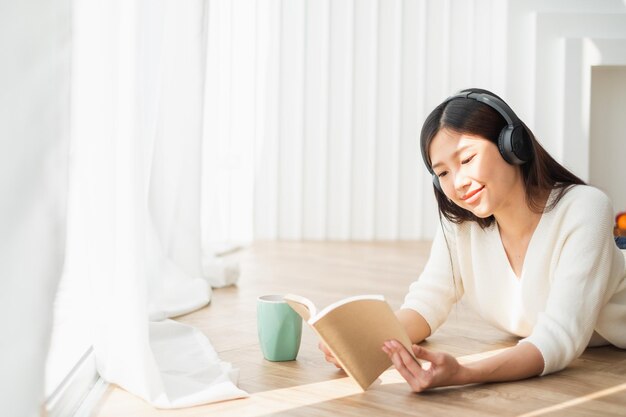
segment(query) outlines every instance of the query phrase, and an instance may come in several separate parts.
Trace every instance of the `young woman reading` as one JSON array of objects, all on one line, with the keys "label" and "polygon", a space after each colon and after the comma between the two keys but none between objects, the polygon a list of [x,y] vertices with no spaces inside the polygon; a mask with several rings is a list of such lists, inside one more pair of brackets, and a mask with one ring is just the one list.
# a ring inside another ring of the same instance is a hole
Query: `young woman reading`
[{"label": "young woman reading", "polygon": [[[626,349],[626,251],[621,251],[614,242],[612,205],[606,195],[585,183],[559,164],[543,149],[529,130],[500,98],[485,90],[469,89],[454,95],[435,108],[425,121],[421,134],[421,150],[426,167],[433,176],[433,187],[439,208],[441,227],[434,239],[429,259],[420,277],[412,284],[400,310],[396,313],[411,339],[415,356],[431,363],[429,367],[421,367],[397,341],[388,341],[381,347],[413,390],[417,392],[436,387],[474,383],[516,380],[559,371],[580,355],[586,347],[610,344]],[[416,344],[433,334],[446,319],[452,307],[463,296],[483,318],[498,328],[521,338],[517,345],[489,358],[463,365],[446,353],[430,351]],[[325,346],[319,344],[328,361],[338,364]]]}]

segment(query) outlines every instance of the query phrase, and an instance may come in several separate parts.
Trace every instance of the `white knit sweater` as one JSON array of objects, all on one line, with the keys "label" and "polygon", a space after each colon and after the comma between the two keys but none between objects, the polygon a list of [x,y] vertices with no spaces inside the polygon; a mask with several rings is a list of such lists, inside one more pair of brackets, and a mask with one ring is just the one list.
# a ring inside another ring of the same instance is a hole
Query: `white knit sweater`
[{"label": "white knit sweater", "polygon": [[[414,309],[424,317],[433,332],[444,322],[454,303],[463,296],[484,319],[503,330],[524,338],[519,342],[530,342],[538,348],[544,359],[543,375],[563,369],[587,347],[595,330],[601,337],[594,336],[594,342],[607,341],[621,348],[626,348],[626,277],[625,262],[626,252],[618,249],[612,236],[613,218],[611,202],[605,194],[591,186],[573,186],[552,211],[543,214],[529,243],[520,279],[515,276],[506,255],[496,224],[484,230],[472,221],[457,225],[444,221],[445,234],[450,250],[449,254],[442,230],[435,237],[429,259],[420,277],[411,285],[402,308]],[[454,271],[455,283],[451,280]],[[554,198],[554,190],[549,199]]]}]

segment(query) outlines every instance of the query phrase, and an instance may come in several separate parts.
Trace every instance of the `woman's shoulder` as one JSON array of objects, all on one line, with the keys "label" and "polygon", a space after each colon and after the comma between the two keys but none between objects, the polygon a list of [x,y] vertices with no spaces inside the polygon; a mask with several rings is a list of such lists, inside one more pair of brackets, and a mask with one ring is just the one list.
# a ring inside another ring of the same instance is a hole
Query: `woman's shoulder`
[{"label": "woman's shoulder", "polygon": [[573,185],[561,190],[556,189],[551,193],[551,198],[557,198],[560,194],[561,198],[554,206],[553,210],[555,213],[562,214],[565,212],[574,212],[581,216],[612,216],[612,203],[610,198],[601,190],[595,187],[588,185]]},{"label": "woman's shoulder", "polygon": [[[575,204],[596,206],[601,205],[612,205],[610,198],[601,190],[593,186],[587,185],[571,185],[571,186],[564,188],[561,200],[557,204],[563,203],[570,204],[574,203]],[[553,192],[553,196],[558,195],[560,189],[555,189]]]}]

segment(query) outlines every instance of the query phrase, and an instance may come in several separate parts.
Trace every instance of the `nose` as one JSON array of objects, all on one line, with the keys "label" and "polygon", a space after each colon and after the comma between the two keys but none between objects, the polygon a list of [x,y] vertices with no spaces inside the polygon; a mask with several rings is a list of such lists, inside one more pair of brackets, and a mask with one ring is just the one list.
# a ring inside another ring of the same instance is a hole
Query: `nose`
[{"label": "nose", "polygon": [[454,186],[455,190],[462,193],[466,191],[464,190],[470,185],[470,181],[468,177],[464,173],[462,169],[456,172],[454,178]]}]

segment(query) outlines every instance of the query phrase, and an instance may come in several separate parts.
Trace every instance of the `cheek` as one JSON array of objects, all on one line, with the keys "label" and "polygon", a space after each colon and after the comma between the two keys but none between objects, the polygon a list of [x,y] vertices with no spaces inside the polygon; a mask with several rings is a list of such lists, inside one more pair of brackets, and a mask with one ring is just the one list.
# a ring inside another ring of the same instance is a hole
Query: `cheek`
[{"label": "cheek", "polygon": [[462,200],[458,199],[457,197],[457,193],[452,183],[446,183],[448,182],[440,184],[442,185],[442,190],[444,194],[447,198],[449,200],[456,205],[461,207],[462,205]]},{"label": "cheek", "polygon": [[515,175],[515,168],[498,156],[500,158],[492,158],[476,165],[474,171],[475,179],[482,182],[490,183],[494,185],[500,184],[505,185],[510,185],[511,181]]},{"label": "cheek", "polygon": [[492,164],[483,164],[476,167],[474,174],[475,179],[481,182],[492,182],[497,181],[499,176],[497,167]]},{"label": "cheek", "polygon": [[440,187],[444,194],[448,199],[453,199],[453,197],[455,193],[453,182],[449,176],[447,176],[443,178],[440,178],[439,183]]},{"label": "cheek", "polygon": [[453,193],[452,187],[443,185],[442,188],[442,190],[447,199],[452,201],[456,203],[455,198],[454,191]]}]

